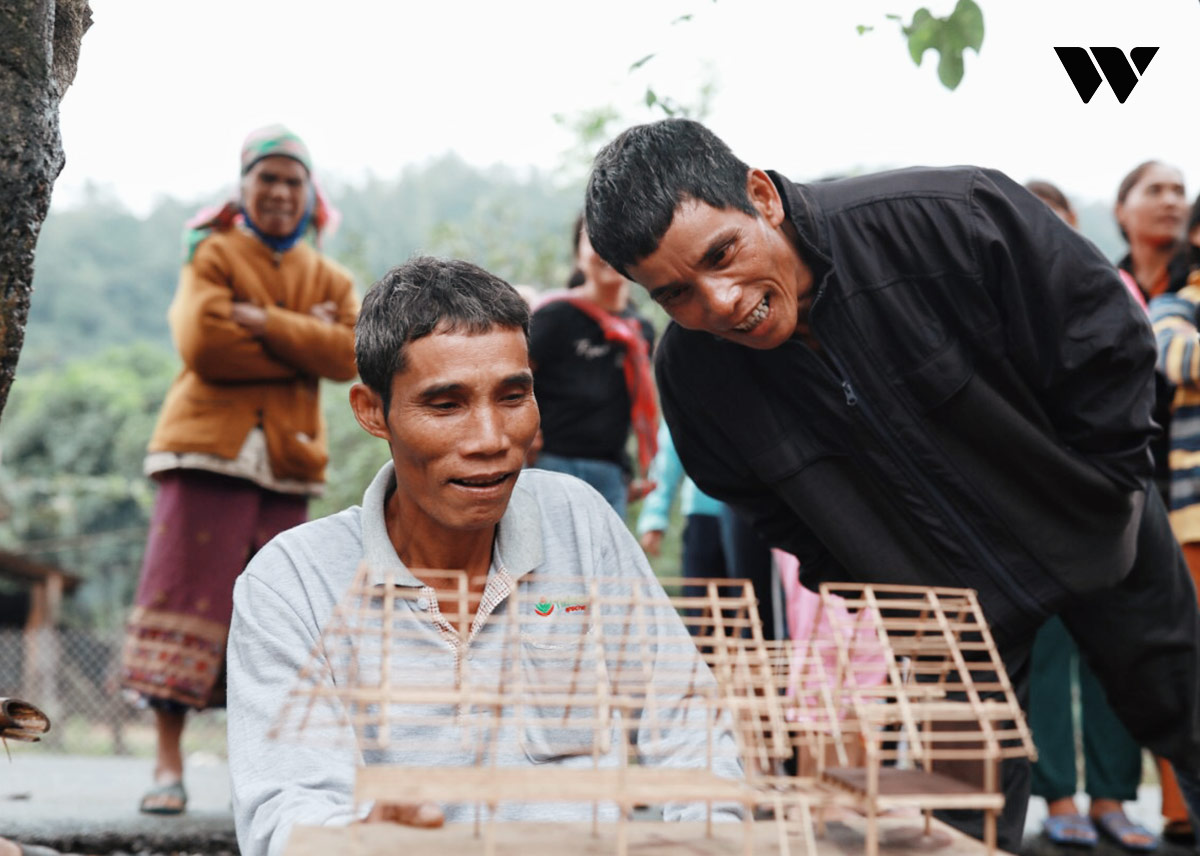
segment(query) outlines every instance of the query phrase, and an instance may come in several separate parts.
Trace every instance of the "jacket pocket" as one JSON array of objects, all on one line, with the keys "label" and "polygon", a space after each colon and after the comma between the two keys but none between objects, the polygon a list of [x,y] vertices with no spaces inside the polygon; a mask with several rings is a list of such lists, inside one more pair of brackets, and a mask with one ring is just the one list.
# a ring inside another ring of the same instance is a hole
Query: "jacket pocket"
[{"label": "jacket pocket", "polygon": [[523,701],[519,708],[522,748],[531,761],[542,763],[566,757],[590,754],[595,750],[602,754],[608,753],[611,729],[611,712],[604,704],[600,690],[608,685],[607,668],[590,628],[586,634],[569,639],[553,636],[544,639],[523,633],[520,649],[520,676]]}]

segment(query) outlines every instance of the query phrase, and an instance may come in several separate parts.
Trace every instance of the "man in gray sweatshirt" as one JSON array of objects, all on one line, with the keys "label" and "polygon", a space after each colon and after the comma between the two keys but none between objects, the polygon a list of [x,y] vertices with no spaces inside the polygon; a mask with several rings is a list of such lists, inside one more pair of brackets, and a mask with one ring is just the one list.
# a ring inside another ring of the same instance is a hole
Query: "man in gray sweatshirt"
[{"label": "man in gray sweatshirt", "polygon": [[[540,423],[528,358],[529,315],[526,303],[507,283],[468,263],[419,257],[391,271],[367,293],[355,333],[360,382],[350,392],[351,406],[364,431],[387,441],[392,455],[367,489],[361,505],[284,532],[259,552],[236,583],[228,653],[228,745],[239,846],[245,856],[277,856],[294,826],[392,821],[422,825],[474,818],[473,806],[408,803],[357,805],[353,796],[356,767],[373,763],[420,767],[470,765],[470,752],[437,751],[400,735],[383,750],[333,749],[321,735],[299,744],[272,739],[268,734],[328,620],[363,562],[374,584],[397,586],[415,596],[396,598],[392,609],[415,630],[391,647],[392,675],[468,676],[474,687],[498,681],[499,652],[513,639],[504,622],[519,622],[521,667],[612,657],[595,642],[600,633],[611,639],[613,623],[585,607],[590,592],[620,597],[636,590],[664,597],[636,541],[598,493],[573,477],[521,468]],[[646,725],[631,711],[616,717],[599,753],[589,739],[572,749],[560,707],[531,705],[523,716],[503,725],[516,733],[495,743],[495,767],[516,768],[550,764],[580,770],[618,766],[623,728],[645,764],[713,770],[719,777],[741,778],[736,745],[723,726],[710,746],[698,721],[712,722],[712,709],[694,703],[713,683],[679,617],[659,607],[640,628],[633,658],[647,688],[660,667],[677,675],[680,662],[696,661],[686,688],[664,688],[646,708],[677,710]],[[438,602],[460,594],[439,579],[410,568],[465,570],[476,608],[469,631],[462,632],[444,618]],[[495,817],[513,820],[591,820],[591,806],[574,803],[500,803]],[[666,819],[701,819],[704,805],[666,804]],[[327,672],[335,685],[345,686],[350,678],[331,657]],[[462,728],[448,703],[445,730]],[[579,674],[604,675],[606,664],[580,669]],[[623,667],[615,661],[607,664],[609,675]]]}]

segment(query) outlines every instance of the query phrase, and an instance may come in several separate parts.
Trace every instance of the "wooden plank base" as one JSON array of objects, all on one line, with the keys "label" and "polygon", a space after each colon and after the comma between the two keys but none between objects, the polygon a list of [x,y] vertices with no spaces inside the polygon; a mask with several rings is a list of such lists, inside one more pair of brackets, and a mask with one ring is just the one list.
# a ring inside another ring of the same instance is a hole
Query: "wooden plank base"
[{"label": "wooden plank base", "polygon": [[[476,837],[474,824],[464,822],[429,831],[386,824],[359,825],[342,828],[320,827],[296,827],[285,850],[285,856],[448,856],[470,856],[485,853],[486,828]],[[617,824],[600,824],[599,835],[593,837],[591,824],[497,823],[494,828],[496,856],[613,856],[617,851]],[[745,852],[744,823],[714,823],[712,838],[706,838],[704,823],[668,823],[635,821],[627,824],[629,853],[638,856],[739,856]],[[932,836],[923,836],[923,817],[880,817],[880,851],[887,856],[984,856],[986,846],[935,820]],[[826,835],[817,841],[817,854],[807,854],[802,836],[787,836],[785,851],[777,823],[760,820],[753,825],[753,853],[765,856],[862,856],[865,839],[865,818],[854,818],[826,823]]]},{"label": "wooden plank base", "polygon": [[[994,809],[1003,809],[1004,798],[1002,793],[990,793],[945,775],[920,769],[899,769],[892,767],[881,767],[878,772],[878,792],[877,803],[880,808],[912,806],[917,808]],[[867,768],[833,768],[823,771],[822,782],[845,789],[861,797],[867,794]]]},{"label": "wooden plank base", "polygon": [[358,769],[354,796],[359,802],[384,801],[484,803],[501,793],[505,801],[524,802],[559,801],[612,803],[619,797],[629,805],[664,801],[699,802],[705,801],[745,803],[753,800],[754,795],[744,782],[719,777],[705,770],[640,767],[594,770],[575,770],[548,766],[544,768],[436,767],[427,768],[373,765]]}]

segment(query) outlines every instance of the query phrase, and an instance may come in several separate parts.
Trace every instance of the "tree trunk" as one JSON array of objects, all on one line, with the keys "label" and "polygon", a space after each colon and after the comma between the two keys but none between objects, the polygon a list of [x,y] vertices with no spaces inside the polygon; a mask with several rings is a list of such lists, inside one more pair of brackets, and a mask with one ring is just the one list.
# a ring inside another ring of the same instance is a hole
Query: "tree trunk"
[{"label": "tree trunk", "polygon": [[30,303],[36,241],[49,207],[52,187],[64,164],[59,127],[59,102],[75,75],[81,38],[91,23],[91,11],[87,0],[5,0],[0,6],[0,413],[7,401],[23,341]]}]

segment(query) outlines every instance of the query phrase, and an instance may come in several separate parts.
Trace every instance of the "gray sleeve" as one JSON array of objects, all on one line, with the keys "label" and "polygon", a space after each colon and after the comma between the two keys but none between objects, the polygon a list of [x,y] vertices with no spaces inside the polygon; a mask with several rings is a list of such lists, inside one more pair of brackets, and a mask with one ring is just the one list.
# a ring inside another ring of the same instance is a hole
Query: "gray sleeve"
[{"label": "gray sleeve", "polygon": [[[688,630],[673,608],[667,607],[656,611],[646,629],[652,637],[651,650],[645,652],[652,662],[651,683],[654,698],[648,697],[640,719],[636,738],[639,760],[644,763],[675,768],[704,769],[710,763],[705,721],[711,712],[704,700],[686,695],[686,686],[678,679],[687,667],[680,665],[691,658],[695,664],[688,672],[695,675],[695,687],[715,687],[715,679],[702,659]],[[611,511],[603,517],[608,530],[601,542],[606,547],[601,566],[639,581],[649,581],[662,592],[643,552],[621,519]],[[712,753],[712,771],[720,777],[741,780],[745,777],[727,712],[716,722]],[[663,818],[669,821],[702,821],[708,812],[705,804],[666,803]],[[741,820],[741,808],[735,805],[714,804],[714,820]],[[671,680],[661,680],[661,674],[670,674]]]},{"label": "gray sleeve", "polygon": [[[286,599],[247,570],[237,581],[234,591],[234,607],[227,652],[228,710],[228,751],[235,821],[240,851],[245,856],[277,856],[282,853],[293,825],[341,825],[356,820],[352,796],[355,771],[355,754],[349,747],[352,735],[331,741],[328,734],[313,735],[305,742],[276,740],[267,735],[316,640],[317,628],[307,626]],[[267,561],[289,562],[283,551],[268,545],[250,566]]]}]

